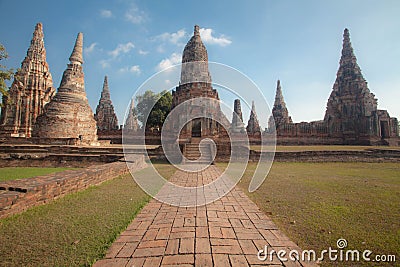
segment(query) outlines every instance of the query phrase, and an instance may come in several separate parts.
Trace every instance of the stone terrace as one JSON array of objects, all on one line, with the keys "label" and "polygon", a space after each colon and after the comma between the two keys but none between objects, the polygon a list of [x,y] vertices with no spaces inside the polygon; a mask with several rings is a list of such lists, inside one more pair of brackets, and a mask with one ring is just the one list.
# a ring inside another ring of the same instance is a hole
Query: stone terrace
[{"label": "stone terrace", "polygon": [[[227,195],[212,203],[196,207],[177,207],[162,203],[154,199],[142,210],[124,232],[117,239],[112,245],[103,259],[95,263],[94,267],[105,266],[169,266],[173,265],[188,266],[257,266],[261,265],[282,266],[313,266],[313,264],[302,262],[280,262],[275,255],[272,261],[260,261],[257,257],[257,252],[268,244],[270,249],[289,251],[296,248],[300,253],[300,248],[280,231],[272,221],[238,188],[234,188]],[[193,173],[178,171],[174,174],[170,181],[181,185],[190,186],[209,183],[221,174],[220,170],[215,166],[211,166],[204,171]],[[177,201],[181,201],[181,196],[175,195]]]}]

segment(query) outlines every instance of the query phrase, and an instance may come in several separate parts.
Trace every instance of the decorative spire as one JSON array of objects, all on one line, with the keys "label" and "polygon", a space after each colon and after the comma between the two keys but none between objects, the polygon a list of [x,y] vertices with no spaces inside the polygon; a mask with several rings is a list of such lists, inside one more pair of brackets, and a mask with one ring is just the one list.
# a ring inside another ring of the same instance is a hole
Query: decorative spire
[{"label": "decorative spire", "polygon": [[75,45],[72,52],[70,57],[69,58],[69,59],[72,64],[76,64],[77,63],[82,64],[84,63],[82,54],[83,48],[83,34],[84,33],[80,32],[77,37],[76,40]]},{"label": "decorative spire", "polygon": [[110,99],[110,93],[109,89],[107,76],[105,76],[104,80],[103,87],[101,95],[101,99],[108,99],[106,100]]},{"label": "decorative spire", "polygon": [[37,23],[32,37],[30,46],[28,49],[27,53],[27,57],[32,58],[30,59],[35,59],[37,58],[42,61],[46,61],[46,51],[44,45],[44,40],[43,27],[41,23]]},{"label": "decorative spire", "polygon": [[365,125],[372,125],[369,121],[363,120],[374,115],[377,109],[377,101],[369,89],[367,83],[362,74],[351,44],[349,31],[346,27],[343,34],[343,45],[340,58],[339,67],[333,89],[327,103],[327,107],[324,120],[335,129],[341,129],[347,132],[352,132],[356,134],[364,134],[367,128]]},{"label": "decorative spire", "polygon": [[199,29],[200,29],[198,25],[195,25],[194,28],[194,36],[200,36],[200,32]]},{"label": "decorative spire", "polygon": [[139,126],[138,122],[137,117],[135,114],[134,107],[134,99],[132,99],[130,105],[130,107],[127,118],[126,119],[124,129],[129,130],[135,131],[139,130]]},{"label": "decorative spire", "polygon": [[[199,27],[198,25],[194,25],[194,34],[185,46],[182,57],[182,62],[183,66],[181,72],[181,84],[196,82],[202,82],[211,83],[211,78],[210,74],[208,70],[208,55],[207,50],[201,39]],[[189,63],[185,65],[184,63]]]},{"label": "decorative spire", "polygon": [[37,118],[44,110],[44,106],[48,103],[55,93],[55,89],[53,86],[52,76],[50,72],[49,66],[46,60],[46,53],[44,41],[43,27],[41,23],[37,23],[25,58],[21,64],[21,68],[17,71],[7,97],[5,95],[3,99],[8,99],[2,108],[0,120],[0,134],[19,136],[31,137],[32,128]]},{"label": "decorative spire", "polygon": [[[349,90],[356,94],[358,93],[357,90],[364,90],[366,94],[370,93],[365,79],[362,74],[355,55],[351,44],[349,31],[346,27],[343,34],[343,43],[337,76],[333,90],[342,92]],[[355,81],[360,85],[356,86],[352,83],[348,83],[349,79]]]},{"label": "decorative spire", "polygon": [[234,109],[232,117],[231,130],[233,132],[244,132],[244,126],[242,114],[241,107],[240,99],[235,99],[234,102]]},{"label": "decorative spire", "polygon": [[268,126],[269,129],[278,128],[282,124],[292,123],[292,120],[287,109],[284,99],[280,83],[280,79],[277,82],[276,94],[274,104],[272,111],[272,114],[269,119]]},{"label": "decorative spire", "polygon": [[182,59],[182,63],[193,62],[201,61],[208,62],[208,54],[206,48],[203,43],[201,39],[200,33],[200,29],[198,25],[194,25],[194,34],[188,42],[185,47],[183,53]]},{"label": "decorative spire", "polygon": [[32,136],[43,138],[72,138],[79,141],[82,144],[86,144],[97,145],[97,127],[91,107],[86,96],[83,67],[82,53],[83,41],[83,34],[79,33],[75,43],[73,51],[69,59],[71,63],[67,67],[63,74],[61,82],[56,94],[50,102],[46,106],[46,110],[37,119]]},{"label": "decorative spire", "polygon": [[[241,123],[243,121],[241,107],[240,99],[235,99],[234,102],[234,113],[238,116],[235,118],[239,119],[240,119]],[[235,120],[237,119],[233,119]]]},{"label": "decorative spire", "polygon": [[343,37],[343,42],[342,53],[340,61],[340,67],[345,67],[353,69],[357,75],[361,75],[361,71],[357,63],[357,60],[355,55],[351,44],[349,31],[347,28],[344,30]]},{"label": "decorative spire", "polygon": [[118,129],[118,120],[114,110],[114,107],[111,100],[110,93],[107,76],[105,76],[103,86],[102,92],[101,93],[101,97],[98,104],[96,108],[96,112],[94,116],[95,119],[97,123],[97,128],[100,130],[109,130]]},{"label": "decorative spire", "polygon": [[259,123],[256,112],[255,108],[255,104],[253,100],[252,102],[252,107],[249,120],[248,119],[248,124],[246,128],[247,132],[251,134],[261,133],[259,132],[261,132]]},{"label": "decorative spire", "polygon": [[280,106],[286,108],[286,104],[285,104],[280,83],[280,80],[277,81],[277,86],[275,99],[274,106]]},{"label": "decorative spire", "polygon": [[42,22],[41,24],[40,22],[36,24],[34,33],[33,34],[33,38],[31,42],[31,45],[35,39],[38,40],[43,40],[44,35],[43,33],[43,29]]}]

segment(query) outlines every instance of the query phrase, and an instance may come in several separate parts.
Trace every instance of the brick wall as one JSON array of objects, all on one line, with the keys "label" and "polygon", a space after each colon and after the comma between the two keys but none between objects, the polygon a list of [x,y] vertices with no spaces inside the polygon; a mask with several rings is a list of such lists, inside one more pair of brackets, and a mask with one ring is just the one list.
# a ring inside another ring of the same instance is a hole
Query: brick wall
[{"label": "brick wall", "polygon": [[[0,218],[2,218],[24,211],[28,208],[46,203],[70,193],[80,191],[85,189],[92,185],[98,185],[105,181],[110,180],[121,175],[130,173],[125,162],[115,162],[112,163],[94,166],[79,170],[72,170],[41,176],[18,180],[0,182]],[[143,155],[135,155],[134,158],[129,164],[133,164],[133,169],[143,169],[146,165]]]}]

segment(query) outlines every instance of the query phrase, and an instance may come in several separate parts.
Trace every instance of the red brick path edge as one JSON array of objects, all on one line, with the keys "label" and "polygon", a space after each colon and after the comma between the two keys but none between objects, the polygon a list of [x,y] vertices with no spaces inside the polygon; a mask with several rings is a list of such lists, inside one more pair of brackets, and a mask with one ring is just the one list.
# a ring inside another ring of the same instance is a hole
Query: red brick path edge
[{"label": "red brick path edge", "polygon": [[[13,214],[19,213],[31,207],[43,204],[70,193],[80,191],[85,189],[92,185],[97,185],[105,181],[110,180],[120,175],[128,173],[129,171],[125,162],[117,162],[106,164],[93,166],[79,170],[72,170],[41,176],[25,179],[0,182],[0,219]],[[146,166],[143,155],[132,155],[130,163],[134,169],[140,169]]]},{"label": "red brick path edge", "polygon": [[[316,264],[299,261],[292,261],[282,262],[275,256],[272,261],[260,261],[257,256],[259,249],[264,249],[266,245],[271,249],[287,251],[286,257],[290,250],[296,249],[301,254],[301,249],[278,229],[268,216],[263,213],[239,188],[234,188],[231,192],[213,203],[196,207],[177,207],[162,203],[154,199],[147,204],[127,228],[117,239],[108,250],[104,259],[97,261],[93,267],[109,266],[214,266],[316,266]],[[217,167],[211,166],[202,172],[192,173],[177,171],[170,180],[175,183],[188,185],[205,184],[209,182],[209,178],[218,177],[220,173]]]}]

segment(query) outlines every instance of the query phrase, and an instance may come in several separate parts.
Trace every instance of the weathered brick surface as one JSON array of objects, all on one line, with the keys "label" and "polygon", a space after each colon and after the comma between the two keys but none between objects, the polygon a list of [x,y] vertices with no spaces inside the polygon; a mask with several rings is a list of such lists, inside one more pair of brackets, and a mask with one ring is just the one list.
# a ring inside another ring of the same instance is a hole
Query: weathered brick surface
[{"label": "weathered brick surface", "polygon": [[[50,201],[70,193],[79,191],[87,188],[92,185],[97,185],[103,182],[124,174],[128,173],[129,171],[125,162],[115,162],[115,163],[93,166],[80,170],[73,170],[25,179],[0,182],[0,219],[13,214],[21,212],[31,207],[46,203]],[[130,163],[134,169],[140,169],[146,166],[143,155],[137,155],[135,162]]]},{"label": "weathered brick surface", "polygon": [[105,76],[100,100],[96,108],[96,112],[94,116],[95,119],[97,123],[97,126],[98,130],[113,130],[118,129],[118,120],[116,115],[114,111],[114,107],[111,100],[109,87],[108,86],[108,81],[107,76]]},{"label": "weathered brick surface", "polygon": [[74,138],[79,139],[80,144],[98,145],[97,138],[97,126],[90,106],[86,97],[83,68],[83,59],[82,55],[83,47],[83,33],[79,33],[76,40],[73,51],[69,59],[70,62],[63,74],[61,82],[56,94],[46,106],[45,111],[37,117],[32,132],[32,136],[40,138],[66,138],[64,139]]},{"label": "weathered brick surface", "polygon": [[42,23],[38,23],[35,28],[32,39],[25,58],[21,64],[21,67],[16,74],[8,94],[3,96],[4,104],[0,118],[0,135],[19,137],[17,136],[31,137],[31,131],[36,119],[43,111],[45,106],[54,95],[56,90],[53,86],[52,76],[46,58],[46,50],[44,44],[44,36]]},{"label": "weathered brick surface", "polygon": [[[311,264],[296,262],[281,262],[275,257],[270,261],[260,261],[257,257],[257,252],[267,245],[272,249],[290,249],[295,248],[301,252],[300,248],[281,232],[266,214],[262,213],[258,207],[238,188],[235,188],[225,196],[218,200],[203,206],[193,207],[177,207],[162,203],[154,199],[143,209],[109,249],[104,259],[97,262],[95,266],[108,263],[112,263],[111,259],[121,257],[135,266],[204,266],[263,266],[267,265],[280,266],[312,266]],[[197,173],[190,173],[178,171],[171,177],[170,181],[178,185],[192,186],[209,184],[213,180],[217,178],[221,173],[215,166],[211,166],[207,169]],[[181,196],[170,194],[175,198],[181,200]],[[124,256],[122,253],[125,247],[129,248]],[[167,193],[161,189],[160,193]],[[208,197],[198,195],[194,197]]]}]

